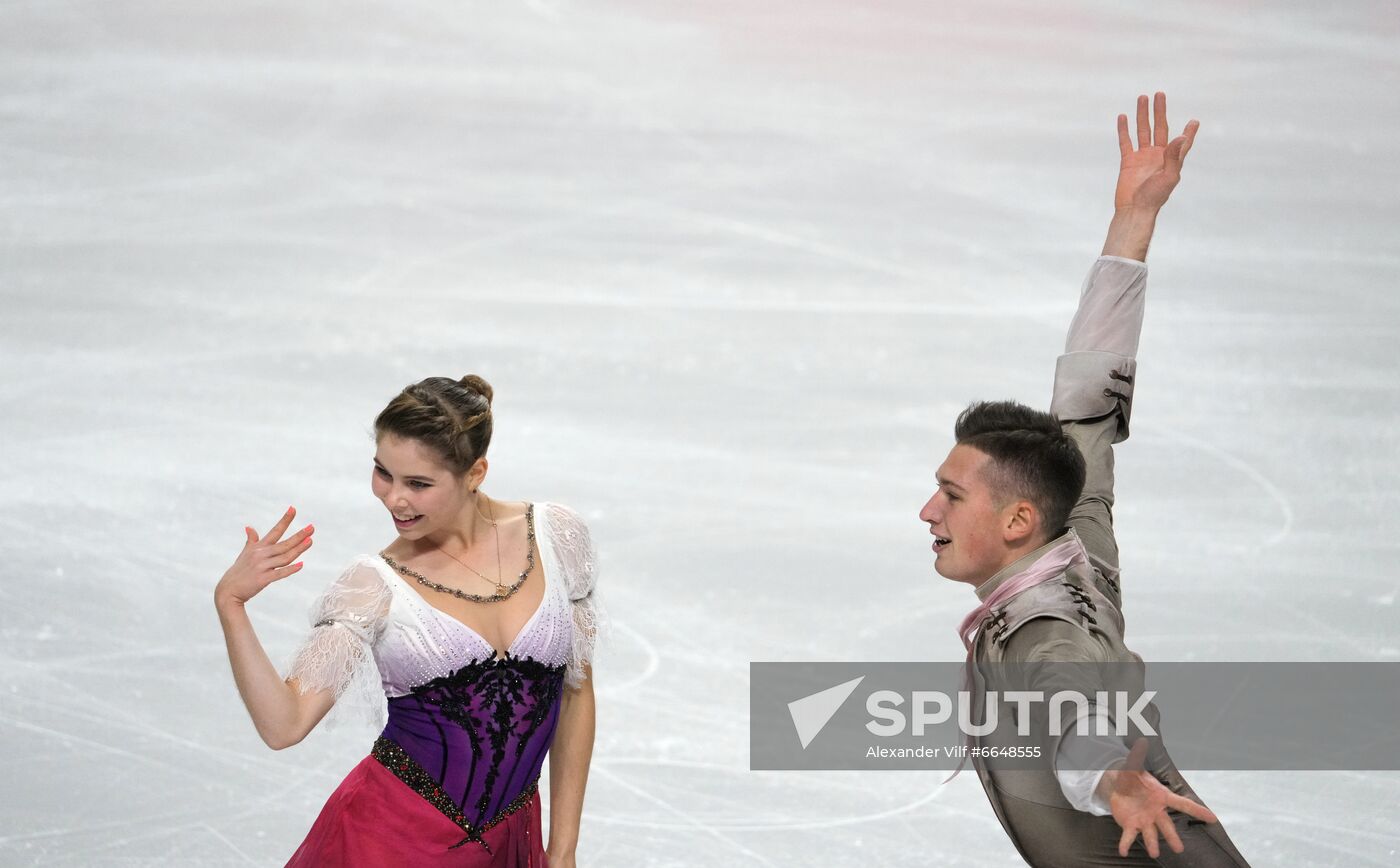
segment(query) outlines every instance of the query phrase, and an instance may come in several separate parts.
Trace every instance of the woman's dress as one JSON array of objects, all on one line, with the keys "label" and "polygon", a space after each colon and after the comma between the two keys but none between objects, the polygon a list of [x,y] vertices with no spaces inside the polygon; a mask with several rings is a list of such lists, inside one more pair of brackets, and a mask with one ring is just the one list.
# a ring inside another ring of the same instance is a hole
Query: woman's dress
[{"label": "woman's dress", "polygon": [[593,652],[598,615],[594,598],[594,554],[587,528],[575,512],[557,504],[530,505],[526,519],[538,545],[545,587],[541,603],[502,656],[467,625],[434,607],[379,556],[359,555],[312,607],[313,630],[288,671],[303,692],[332,688],[338,698],[332,714],[362,713],[384,726],[371,751],[331,796],[289,866],[545,866],[537,782],[558,722],[563,686],[580,684]]}]

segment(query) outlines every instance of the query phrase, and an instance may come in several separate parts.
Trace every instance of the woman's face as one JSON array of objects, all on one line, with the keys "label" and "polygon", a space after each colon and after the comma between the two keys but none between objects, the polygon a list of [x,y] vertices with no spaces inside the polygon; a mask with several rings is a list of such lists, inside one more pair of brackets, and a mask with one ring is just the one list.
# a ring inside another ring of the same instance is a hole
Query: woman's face
[{"label": "woman's face", "polygon": [[400,536],[409,539],[419,539],[439,529],[453,525],[470,497],[469,487],[477,473],[457,476],[442,464],[439,455],[419,441],[386,434],[378,440],[372,475],[372,491],[390,513]]}]

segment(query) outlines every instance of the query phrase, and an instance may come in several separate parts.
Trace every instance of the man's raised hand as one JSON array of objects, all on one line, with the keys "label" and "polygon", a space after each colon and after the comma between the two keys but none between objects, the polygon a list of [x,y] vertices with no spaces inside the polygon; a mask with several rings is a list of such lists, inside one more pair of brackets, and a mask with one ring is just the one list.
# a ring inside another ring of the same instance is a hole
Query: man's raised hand
[{"label": "man's raised hand", "polygon": [[285,540],[281,537],[287,530],[295,516],[295,509],[290,507],[279,521],[261,539],[252,527],[245,527],[246,542],[234,563],[226,572],[215,589],[216,605],[236,604],[241,606],[271,583],[291,575],[301,569],[304,564],[294,561],[312,545],[313,525],[309,525]]},{"label": "man's raised hand", "polygon": [[1152,116],[1149,120],[1149,104],[1147,95],[1139,95],[1137,103],[1137,148],[1133,146],[1126,115],[1120,114],[1116,120],[1121,159],[1114,200],[1115,210],[1136,209],[1155,211],[1163,206],[1180,179],[1181,168],[1194,140],[1200,122],[1192,119],[1186,126],[1183,135],[1170,140],[1166,112],[1166,94],[1157,91],[1153,101]]}]

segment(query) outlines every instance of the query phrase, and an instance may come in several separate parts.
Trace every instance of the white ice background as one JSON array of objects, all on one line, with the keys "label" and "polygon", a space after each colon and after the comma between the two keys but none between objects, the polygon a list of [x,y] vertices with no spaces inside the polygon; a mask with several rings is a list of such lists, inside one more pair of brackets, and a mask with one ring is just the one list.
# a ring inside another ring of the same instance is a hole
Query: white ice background
[{"label": "white ice background", "polygon": [[[1119,449],[1121,534],[1129,644],[1151,660],[1395,660],[1400,657],[1400,470],[1400,18],[1391,2],[752,2],[17,2],[0,3],[0,539],[1,863],[19,865],[281,865],[374,733],[324,730],[280,754],[259,742],[233,687],[210,592],[252,524],[265,529],[289,503],[319,528],[306,570],[255,600],[251,616],[273,658],[282,662],[305,634],[307,604],[353,554],[385,546],[394,529],[369,490],[372,417],[401,386],[429,375],[484,374],[498,391],[488,493],[572,504],[591,521],[616,628],[597,668],[599,726],[579,853],[586,866],[1004,866],[1017,860],[972,774],[940,787],[941,773],[763,773],[748,771],[748,661],[960,659],[954,627],[975,597],[933,574],[926,530],[917,519],[958,410],[973,398],[1011,397],[1042,405],[1080,282],[1103,241],[1117,161],[1114,119],[1140,92],[1167,91],[1173,130],[1198,117],[1202,130],[1154,242],[1132,439]],[[1379,866],[1400,863],[1400,773],[1197,772],[1190,776],[1254,865]]]}]

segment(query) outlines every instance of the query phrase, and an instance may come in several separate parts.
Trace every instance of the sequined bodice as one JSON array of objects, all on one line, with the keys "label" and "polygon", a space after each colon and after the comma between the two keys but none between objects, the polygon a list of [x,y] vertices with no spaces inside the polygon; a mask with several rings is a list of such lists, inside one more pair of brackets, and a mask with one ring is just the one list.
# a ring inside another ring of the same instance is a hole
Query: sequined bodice
[{"label": "sequined bodice", "polygon": [[464,830],[463,843],[480,840],[481,832],[526,803],[532,795],[557,724],[565,668],[509,656],[470,663],[449,676],[419,686],[410,694],[389,700],[389,721],[373,751],[383,764]]},{"label": "sequined bodice", "polygon": [[464,842],[479,839],[480,832],[518,807],[532,795],[555,729],[573,629],[572,610],[564,586],[554,577],[551,536],[541,534],[543,595],[538,607],[499,659],[493,646],[468,625],[434,607],[378,555],[371,559],[391,593],[384,630],[372,649],[388,700],[388,722],[373,750],[382,763],[464,829]]}]

